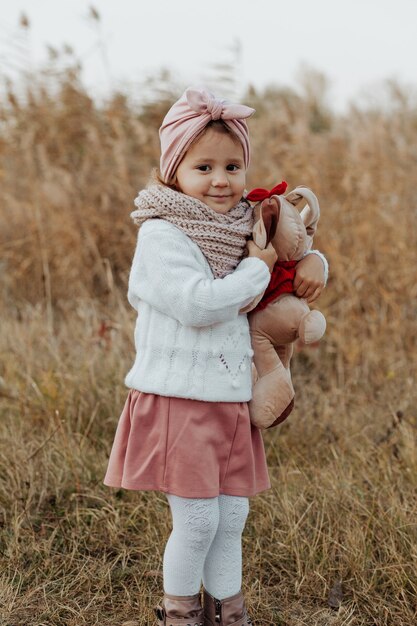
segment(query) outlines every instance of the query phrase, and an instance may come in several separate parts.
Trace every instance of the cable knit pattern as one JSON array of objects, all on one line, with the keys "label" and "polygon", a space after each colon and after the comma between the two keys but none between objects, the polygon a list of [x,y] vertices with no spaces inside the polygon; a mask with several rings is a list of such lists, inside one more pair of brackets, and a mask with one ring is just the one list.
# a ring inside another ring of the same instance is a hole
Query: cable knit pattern
[{"label": "cable knit pattern", "polygon": [[235,269],[245,252],[247,239],[251,235],[253,226],[253,209],[247,200],[242,200],[226,214],[218,213],[199,200],[182,193],[160,185],[152,185],[140,192],[134,202],[137,210],[132,212],[131,216],[135,223],[140,226],[146,219],[158,217],[170,222],[185,232],[200,248],[207,259],[216,278],[222,278]]},{"label": "cable knit pattern", "polygon": [[161,218],[145,221],[140,230],[129,279],[128,300],[139,313],[135,331],[136,361],[124,380],[127,386],[147,393],[209,401],[245,402],[251,400],[252,390],[251,371],[252,351],[247,316],[238,312],[266,289],[270,279],[269,267],[257,257],[249,257],[242,260],[233,272],[222,278],[215,279],[207,260],[198,246],[181,230]]}]

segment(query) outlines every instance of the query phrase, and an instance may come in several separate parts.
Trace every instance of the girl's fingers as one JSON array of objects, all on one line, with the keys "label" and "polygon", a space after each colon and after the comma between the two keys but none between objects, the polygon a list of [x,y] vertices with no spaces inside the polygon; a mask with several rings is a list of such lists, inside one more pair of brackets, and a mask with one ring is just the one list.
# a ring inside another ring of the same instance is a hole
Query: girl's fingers
[{"label": "girl's fingers", "polygon": [[303,282],[301,278],[300,279],[296,273],[293,282],[293,286],[296,294],[299,287],[302,283]]},{"label": "girl's fingers", "polygon": [[301,283],[299,287],[296,289],[295,293],[298,297],[303,298],[309,302],[309,303],[314,301],[318,298],[322,291],[323,287],[309,284]]},{"label": "girl's fingers", "polygon": [[321,292],[321,288],[318,288],[313,291],[313,293],[307,298],[307,302],[309,303],[313,303],[319,296]]},{"label": "girl's fingers", "polygon": [[297,287],[295,292],[298,297],[302,297],[304,298],[308,290],[308,285],[307,285],[303,282],[302,281],[298,287]]}]

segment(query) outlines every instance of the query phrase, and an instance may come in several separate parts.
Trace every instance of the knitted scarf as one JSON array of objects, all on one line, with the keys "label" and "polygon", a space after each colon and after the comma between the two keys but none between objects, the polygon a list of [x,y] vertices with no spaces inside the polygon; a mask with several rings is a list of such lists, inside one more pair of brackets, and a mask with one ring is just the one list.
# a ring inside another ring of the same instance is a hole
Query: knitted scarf
[{"label": "knitted scarf", "polygon": [[164,186],[154,184],[140,192],[134,202],[137,209],[131,213],[131,217],[136,224],[140,226],[144,221],[150,218],[160,218],[168,221],[180,229],[198,245],[205,256],[209,264],[215,278],[222,278],[233,271],[244,256],[247,239],[252,232],[253,222],[253,209],[246,200],[241,200],[225,214],[217,213],[207,205],[199,200]]}]

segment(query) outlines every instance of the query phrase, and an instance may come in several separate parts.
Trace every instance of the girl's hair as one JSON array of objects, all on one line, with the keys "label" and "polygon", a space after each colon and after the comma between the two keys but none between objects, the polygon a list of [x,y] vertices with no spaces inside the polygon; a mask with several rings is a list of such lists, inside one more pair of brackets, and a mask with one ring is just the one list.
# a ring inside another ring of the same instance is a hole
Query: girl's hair
[{"label": "girl's hair", "polygon": [[[204,128],[194,139],[187,151],[206,133],[209,128],[221,134],[229,135],[233,141],[239,143],[238,139],[232,130],[225,124],[223,120],[211,120]],[[167,187],[176,191],[180,191],[176,185],[175,179],[167,183],[162,178],[159,168],[154,168],[151,172],[150,183],[162,185]]]}]

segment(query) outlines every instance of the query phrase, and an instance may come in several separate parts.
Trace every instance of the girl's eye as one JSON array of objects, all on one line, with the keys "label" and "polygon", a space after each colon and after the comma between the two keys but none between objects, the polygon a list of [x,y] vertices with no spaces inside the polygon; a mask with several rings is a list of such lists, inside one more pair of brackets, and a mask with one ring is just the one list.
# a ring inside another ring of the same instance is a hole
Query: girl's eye
[{"label": "girl's eye", "polygon": [[198,170],[206,172],[209,170],[209,166],[207,165],[201,165],[197,167]]},{"label": "girl's eye", "polygon": [[227,167],[228,171],[235,171],[239,169],[239,168],[240,167],[235,164],[229,164]]}]

